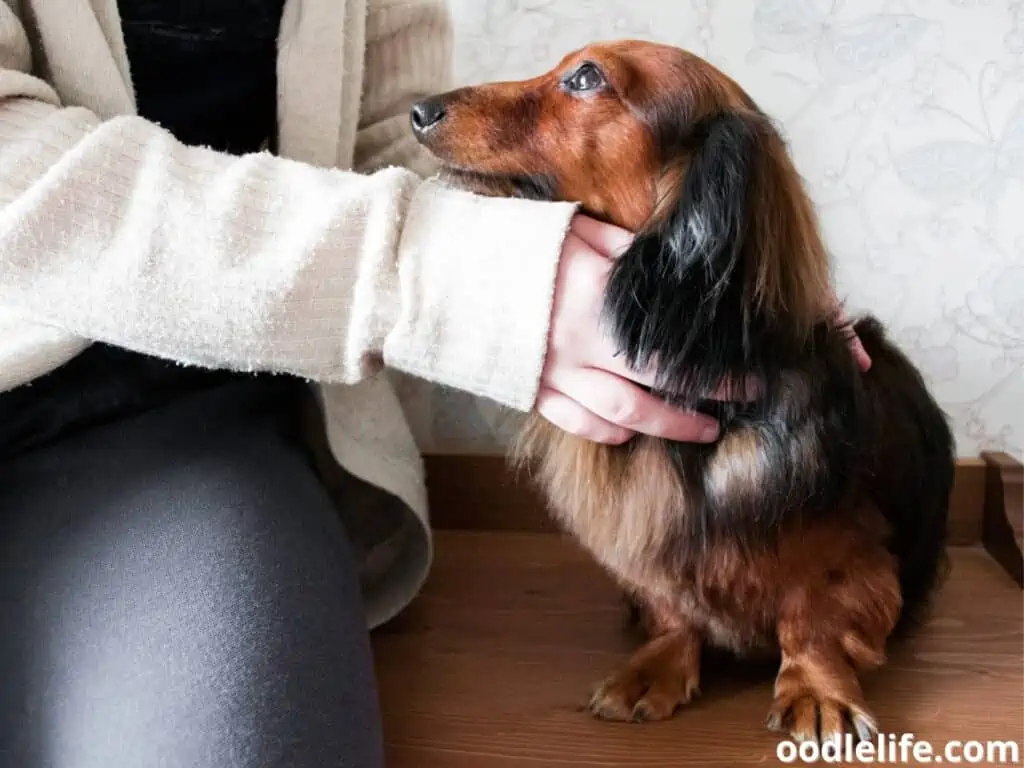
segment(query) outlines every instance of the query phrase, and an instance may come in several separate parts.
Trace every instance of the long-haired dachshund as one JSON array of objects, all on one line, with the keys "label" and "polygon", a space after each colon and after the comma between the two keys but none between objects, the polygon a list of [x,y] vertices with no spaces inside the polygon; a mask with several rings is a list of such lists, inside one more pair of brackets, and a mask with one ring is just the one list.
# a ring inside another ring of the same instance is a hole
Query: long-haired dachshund
[{"label": "long-haired dachshund", "polygon": [[[590,214],[637,232],[635,240],[612,268],[604,303],[609,327],[633,367],[657,369],[657,392],[681,406],[711,412],[723,422],[720,440],[709,446],[638,437],[619,447],[576,439],[532,414],[514,452],[532,466],[558,520],[613,574],[639,609],[649,640],[593,693],[589,709],[600,718],[637,721],[666,719],[698,692],[701,650],[706,644],[749,657],[769,653],[781,659],[767,725],[799,739],[829,739],[846,732],[869,739],[878,729],[862,695],[859,674],[884,664],[888,640],[918,614],[942,576],[955,453],[950,428],[915,367],[888,339],[877,319],[860,319],[853,327],[874,362],[867,373],[860,372],[832,305],[828,259],[813,208],[778,131],[739,85],[707,62],[685,51],[645,42],[626,41],[590,46],[566,57],[553,71],[535,79],[460,89],[417,102],[410,115],[416,136],[444,163],[449,179],[482,193],[577,201]],[[762,386],[755,402],[712,402],[721,385],[754,377]]]}]

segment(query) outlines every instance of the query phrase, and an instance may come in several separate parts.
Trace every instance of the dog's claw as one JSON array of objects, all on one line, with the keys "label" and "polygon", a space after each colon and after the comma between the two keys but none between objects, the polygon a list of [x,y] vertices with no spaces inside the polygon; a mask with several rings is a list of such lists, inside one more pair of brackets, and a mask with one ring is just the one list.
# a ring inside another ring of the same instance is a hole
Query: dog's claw
[{"label": "dog's claw", "polygon": [[849,732],[860,741],[870,741],[878,735],[878,726],[874,717],[867,711],[852,703],[845,703],[825,698],[820,699],[809,693],[804,693],[790,700],[775,701],[765,721],[766,729],[775,732],[788,733],[795,743],[811,741],[822,745],[830,741],[842,742],[844,734]]},{"label": "dog's claw", "polygon": [[861,710],[853,710],[851,720],[858,737],[862,741],[870,741],[876,737],[878,733],[878,725],[875,719],[869,714]]}]

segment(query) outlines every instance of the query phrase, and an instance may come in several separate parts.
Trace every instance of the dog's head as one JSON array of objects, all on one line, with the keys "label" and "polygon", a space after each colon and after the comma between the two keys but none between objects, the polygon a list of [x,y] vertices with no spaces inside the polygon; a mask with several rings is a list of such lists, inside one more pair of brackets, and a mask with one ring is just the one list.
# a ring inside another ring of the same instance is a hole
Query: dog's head
[{"label": "dog's head", "polygon": [[586,212],[637,232],[633,245],[617,262],[607,286],[606,315],[628,359],[637,366],[656,365],[660,374],[659,388],[687,402],[699,401],[718,388],[726,377],[754,374],[767,379],[805,354],[816,329],[832,312],[827,259],[812,208],[778,131],[738,84],[704,60],[677,48],[635,40],[592,45],[569,55],[551,72],[530,80],[464,88],[422,100],[412,108],[411,121],[416,138],[442,161],[450,178],[479,192],[578,201]]}]

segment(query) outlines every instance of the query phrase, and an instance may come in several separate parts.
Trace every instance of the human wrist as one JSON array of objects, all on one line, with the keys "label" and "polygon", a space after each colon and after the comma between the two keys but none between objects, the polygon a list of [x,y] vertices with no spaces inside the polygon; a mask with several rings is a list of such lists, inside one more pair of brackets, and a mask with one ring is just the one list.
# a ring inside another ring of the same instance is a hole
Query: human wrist
[{"label": "human wrist", "polygon": [[397,252],[401,301],[398,319],[384,342],[384,361],[389,367],[490,399],[517,410],[529,410],[535,402],[547,347],[555,279],[563,243],[576,208],[574,204],[485,197],[450,187],[433,178],[421,185],[410,203]]}]

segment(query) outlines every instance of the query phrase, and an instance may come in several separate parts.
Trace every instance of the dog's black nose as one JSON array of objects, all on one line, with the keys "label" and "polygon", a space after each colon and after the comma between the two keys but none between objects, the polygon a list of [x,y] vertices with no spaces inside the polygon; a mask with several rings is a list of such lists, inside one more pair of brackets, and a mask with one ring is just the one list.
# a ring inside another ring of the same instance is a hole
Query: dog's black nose
[{"label": "dog's black nose", "polygon": [[413,130],[420,135],[434,126],[444,118],[446,113],[443,102],[438,98],[427,98],[417,102],[412,106],[410,117]]}]

